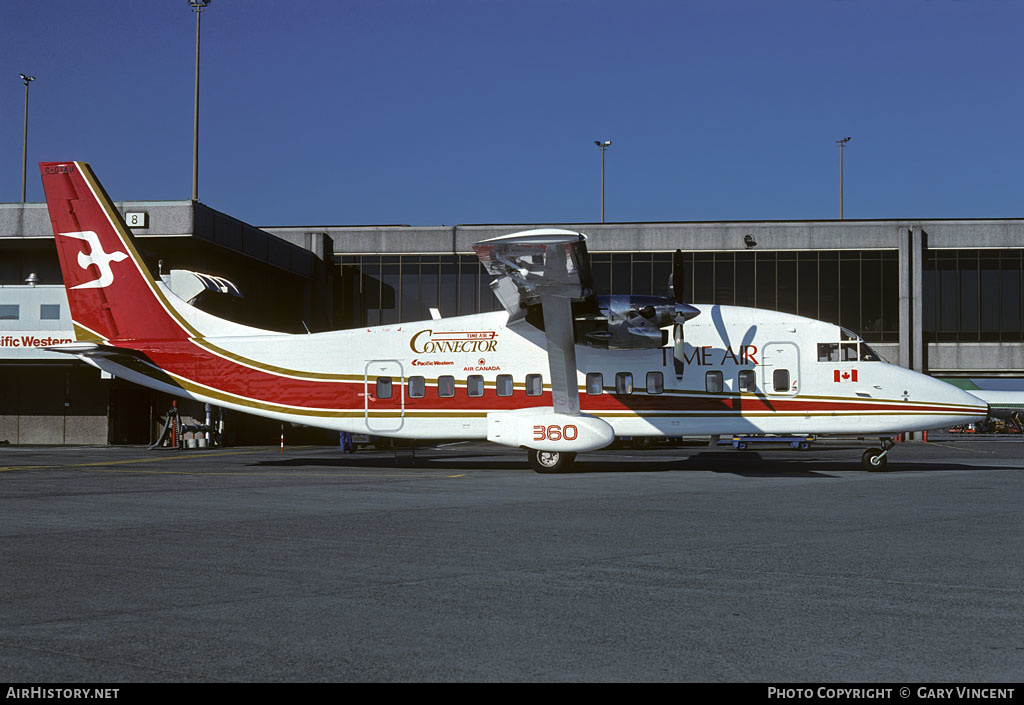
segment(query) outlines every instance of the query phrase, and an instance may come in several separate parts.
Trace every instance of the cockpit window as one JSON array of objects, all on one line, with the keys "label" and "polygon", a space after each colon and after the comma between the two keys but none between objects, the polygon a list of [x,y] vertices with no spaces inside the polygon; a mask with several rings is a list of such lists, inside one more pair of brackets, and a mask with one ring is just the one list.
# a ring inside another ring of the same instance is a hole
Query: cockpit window
[{"label": "cockpit window", "polygon": [[827,343],[817,343],[817,356],[819,362],[854,362],[882,361],[881,356],[862,340],[857,342]]},{"label": "cockpit window", "polygon": [[840,328],[841,334],[840,339],[843,341],[855,341],[859,339],[859,336],[845,328]]},{"label": "cockpit window", "polygon": [[860,344],[860,361],[881,361],[881,357],[866,343],[862,342]]}]

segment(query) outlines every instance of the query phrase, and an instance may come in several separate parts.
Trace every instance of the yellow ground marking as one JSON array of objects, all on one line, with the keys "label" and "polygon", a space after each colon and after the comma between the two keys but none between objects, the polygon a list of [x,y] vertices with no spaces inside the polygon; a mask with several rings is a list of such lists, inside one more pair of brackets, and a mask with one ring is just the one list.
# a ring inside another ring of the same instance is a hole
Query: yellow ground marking
[{"label": "yellow ground marking", "polygon": [[933,442],[928,442],[928,445],[935,445],[940,446],[944,448],[949,448],[969,452],[983,453],[990,454],[994,453],[994,451],[990,451],[973,448],[965,448],[957,446],[939,442]]},{"label": "yellow ground marking", "polygon": [[[198,454],[150,457],[108,461],[99,461],[84,463],[68,464],[34,465],[12,466],[0,467],[0,472],[35,469],[64,469],[85,468],[97,466],[122,465],[136,463],[145,463],[184,459],[198,456]],[[266,449],[254,450],[226,451],[203,453],[201,457],[205,457],[259,453],[269,451]]]},{"label": "yellow ground marking", "polygon": [[[97,461],[71,464],[29,465],[0,467],[0,473],[41,469],[160,475],[251,476],[286,475],[290,477],[339,477],[339,472],[281,472],[263,471],[259,472],[247,471],[197,471],[163,470],[150,471],[139,469],[103,469],[110,466],[138,464],[199,458],[260,453],[269,454],[276,458],[283,459],[303,448],[293,448],[282,455],[276,448],[271,447],[263,449],[211,452],[200,452],[168,456],[136,458],[108,461]],[[414,473],[388,474],[373,472],[363,473],[343,473],[344,478],[362,477],[411,477]],[[451,475],[450,478],[459,478],[467,475]]]}]

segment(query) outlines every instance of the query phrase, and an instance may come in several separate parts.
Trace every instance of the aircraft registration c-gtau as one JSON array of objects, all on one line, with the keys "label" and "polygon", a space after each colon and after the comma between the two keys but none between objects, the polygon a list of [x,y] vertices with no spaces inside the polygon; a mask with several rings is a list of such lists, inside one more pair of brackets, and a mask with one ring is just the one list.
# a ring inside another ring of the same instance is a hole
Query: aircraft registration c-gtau
[{"label": "aircraft registration c-gtau", "polygon": [[674,297],[595,296],[584,234],[558,229],[536,229],[491,239],[474,245],[503,311],[298,336],[257,329],[215,317],[181,300],[146,267],[122,218],[85,162],[40,163],[41,172],[77,341],[47,348],[77,356],[120,378],[170,394],[291,423],[405,439],[481,439],[528,450],[530,464],[540,473],[569,469],[577,453],[604,448],[618,436],[642,437],[739,434],[836,434],[880,437],[881,447],[867,450],[862,461],[868,470],[885,467],[893,434],[980,421],[988,415],[988,404],[974,395],[930,377],[884,362],[859,336],[829,323],[774,311],[719,305],[686,304]]}]

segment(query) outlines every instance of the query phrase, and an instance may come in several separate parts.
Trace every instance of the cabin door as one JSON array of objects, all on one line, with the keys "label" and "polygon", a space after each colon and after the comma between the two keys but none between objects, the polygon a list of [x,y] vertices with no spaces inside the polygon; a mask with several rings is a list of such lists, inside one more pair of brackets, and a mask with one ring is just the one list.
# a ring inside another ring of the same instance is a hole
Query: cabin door
[{"label": "cabin door", "polygon": [[363,394],[366,424],[369,431],[385,433],[399,431],[404,423],[404,385],[402,365],[398,360],[374,360],[366,363]]},{"label": "cabin door", "polygon": [[763,388],[768,395],[775,396],[794,396],[798,394],[800,382],[799,365],[799,347],[793,342],[784,341],[767,343],[762,350],[762,380]]}]

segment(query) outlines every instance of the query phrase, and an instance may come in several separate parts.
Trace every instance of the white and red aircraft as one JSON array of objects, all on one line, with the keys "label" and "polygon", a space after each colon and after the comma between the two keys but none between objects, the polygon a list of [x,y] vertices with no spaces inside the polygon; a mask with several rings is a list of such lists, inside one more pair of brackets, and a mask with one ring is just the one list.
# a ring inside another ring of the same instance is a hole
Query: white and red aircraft
[{"label": "white and red aircraft", "polygon": [[721,305],[688,305],[667,297],[595,297],[584,235],[564,230],[536,229],[487,240],[474,246],[504,311],[307,335],[285,334],[244,326],[209,315],[178,297],[147,269],[121,216],[85,162],[40,163],[77,342],[48,348],[74,355],[118,377],[174,395],[296,424],[406,439],[483,439],[526,450],[537,472],[559,472],[570,466],[577,453],[607,447],[617,437],[743,434],[837,434],[880,437],[882,447],[866,450],[862,462],[867,469],[883,468],[895,433],[975,422],[987,416],[986,402],[952,385],[885,362],[859,337],[836,325],[779,312]]}]

